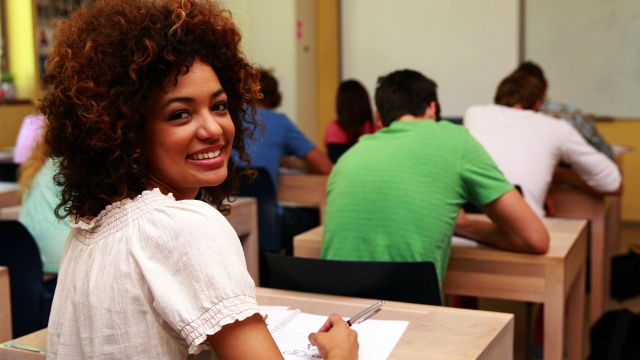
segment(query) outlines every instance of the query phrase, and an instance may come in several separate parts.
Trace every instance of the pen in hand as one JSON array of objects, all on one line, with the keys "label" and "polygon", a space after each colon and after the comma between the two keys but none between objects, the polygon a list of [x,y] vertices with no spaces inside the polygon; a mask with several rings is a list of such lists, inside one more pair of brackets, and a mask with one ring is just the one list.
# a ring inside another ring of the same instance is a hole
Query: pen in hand
[{"label": "pen in hand", "polygon": [[362,322],[379,312],[384,304],[384,301],[379,301],[374,304],[361,312],[351,317],[347,322],[351,326]]}]

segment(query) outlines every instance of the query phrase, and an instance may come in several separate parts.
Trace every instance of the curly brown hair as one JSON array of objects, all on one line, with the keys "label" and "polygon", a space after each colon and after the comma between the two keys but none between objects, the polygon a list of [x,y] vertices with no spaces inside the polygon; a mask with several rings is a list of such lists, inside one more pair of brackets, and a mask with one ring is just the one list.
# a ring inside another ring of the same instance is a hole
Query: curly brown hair
[{"label": "curly brown hair", "polygon": [[[62,189],[60,205],[56,209],[57,216],[62,218],[72,214],[94,217],[108,205],[126,198],[133,198],[145,190],[148,177],[143,149],[145,121],[153,93],[168,81],[176,81],[181,70],[190,67],[196,59],[207,63],[214,69],[228,97],[228,109],[236,129],[233,147],[242,161],[251,163],[245,148],[245,138],[252,137],[256,126],[255,107],[259,92],[258,75],[240,48],[241,35],[229,13],[210,0],[100,0],[89,6],[82,7],[56,29],[53,49],[47,60],[44,82],[49,89],[39,108],[47,119],[45,138],[49,151],[48,155],[59,159],[59,171],[53,179]],[[229,160],[228,178],[219,186],[202,188],[197,197],[227,212],[230,207],[222,205],[224,199],[237,192],[240,173]]]}]

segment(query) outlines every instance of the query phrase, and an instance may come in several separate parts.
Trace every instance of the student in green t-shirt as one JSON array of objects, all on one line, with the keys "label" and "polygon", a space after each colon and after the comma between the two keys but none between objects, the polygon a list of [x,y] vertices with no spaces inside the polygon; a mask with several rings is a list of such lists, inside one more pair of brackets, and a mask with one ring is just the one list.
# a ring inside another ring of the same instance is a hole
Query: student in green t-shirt
[{"label": "student in green t-shirt", "polygon": [[[375,96],[376,109],[375,122],[382,129],[374,134],[362,136],[357,144],[344,154],[334,168],[328,180],[322,258],[341,260],[406,261],[434,261],[442,284],[450,253],[451,238],[454,234],[507,250],[534,253],[546,253],[549,246],[549,237],[544,225],[500,171],[481,145],[462,127],[446,121],[439,121],[439,108],[435,82],[413,70],[401,70],[379,78]],[[479,205],[493,222],[478,221],[467,218],[461,208],[466,201]]]}]

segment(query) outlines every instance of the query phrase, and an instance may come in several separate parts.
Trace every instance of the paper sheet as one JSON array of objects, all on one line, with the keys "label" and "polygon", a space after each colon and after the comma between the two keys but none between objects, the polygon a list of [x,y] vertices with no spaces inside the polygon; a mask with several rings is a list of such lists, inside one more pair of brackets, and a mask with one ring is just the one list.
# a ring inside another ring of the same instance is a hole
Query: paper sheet
[{"label": "paper sheet", "polygon": [[[261,307],[261,311],[267,314],[267,325],[273,336],[285,359],[321,359],[319,353],[315,347],[308,342],[308,335],[313,332],[317,332],[326,320],[328,316],[304,313],[299,310],[272,309]],[[408,321],[382,320],[369,319],[359,324],[354,325],[353,329],[357,331],[360,346],[359,359],[383,359],[388,357],[404,332],[409,323]]]}]

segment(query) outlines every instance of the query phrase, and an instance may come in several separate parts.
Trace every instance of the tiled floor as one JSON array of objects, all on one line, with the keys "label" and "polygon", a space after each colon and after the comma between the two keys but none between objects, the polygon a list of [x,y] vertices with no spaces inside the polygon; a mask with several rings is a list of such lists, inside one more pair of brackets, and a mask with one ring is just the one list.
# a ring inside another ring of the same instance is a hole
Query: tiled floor
[{"label": "tiled floor", "polygon": [[[532,330],[527,327],[527,318],[529,315],[533,322],[540,305],[534,304],[528,306],[521,302],[507,301],[487,299],[480,299],[480,308],[486,310],[513,313],[515,318],[514,360],[530,360],[539,358],[533,356],[531,349],[533,345],[533,339]],[[633,243],[640,247],[640,223],[623,223],[621,226],[620,252],[625,254]],[[640,295],[620,303],[612,300],[612,309],[623,308],[627,308],[635,312],[640,312]],[[585,348],[583,352],[585,360],[589,351],[589,342],[588,333],[589,329],[585,328],[584,337]],[[588,309],[587,303],[584,309]]]}]

